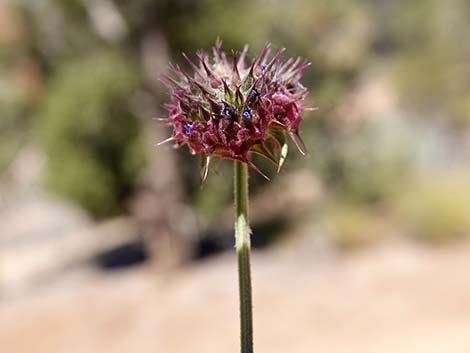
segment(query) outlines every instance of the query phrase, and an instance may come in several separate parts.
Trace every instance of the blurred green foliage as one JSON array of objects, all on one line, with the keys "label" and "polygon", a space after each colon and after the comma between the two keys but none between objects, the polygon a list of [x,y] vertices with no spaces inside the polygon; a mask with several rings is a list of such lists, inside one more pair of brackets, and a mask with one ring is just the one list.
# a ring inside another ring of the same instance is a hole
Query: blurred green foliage
[{"label": "blurred green foliage", "polygon": [[[423,168],[447,169],[446,162],[433,164],[419,156],[424,149],[434,157],[434,149],[443,153],[441,159],[463,160],[466,134],[470,125],[470,93],[468,84],[470,51],[468,14],[470,10],[467,0],[366,1],[354,0],[259,0],[158,0],[108,1],[122,18],[127,34],[117,41],[106,39],[91,18],[100,0],[53,0],[37,1],[9,0],[16,10],[1,18],[4,11],[0,4],[0,173],[6,169],[22,146],[36,140],[48,156],[43,178],[48,188],[78,203],[95,215],[101,217],[124,211],[124,200],[134,192],[139,171],[145,166],[146,154],[142,141],[142,126],[129,103],[138,87],[154,95],[155,106],[169,98],[147,86],[155,87],[155,77],[150,77],[143,66],[154,58],[144,58],[144,50],[155,36],[163,43],[152,53],[159,64],[171,60],[185,65],[180,54],[183,50],[191,56],[200,48],[210,49],[217,37],[223,38],[225,49],[239,50],[248,42],[252,58],[266,42],[271,42],[274,49],[285,46],[289,56],[302,55],[313,63],[305,73],[303,82],[312,92],[305,105],[320,107],[319,111],[305,114],[303,134],[312,156],[307,160],[291,152],[284,169],[289,173],[301,165],[309,168],[324,181],[331,206],[323,208],[326,223],[333,238],[339,246],[352,247],[377,238],[377,232],[384,232],[377,210],[386,205],[396,216],[397,227],[429,239],[439,239],[463,234],[468,224],[465,210],[468,184],[431,172],[416,179]],[[215,222],[231,201],[231,170],[227,162],[220,170],[221,176],[212,175],[201,191],[197,173],[199,160],[181,150],[179,157],[182,183],[185,187],[188,202],[204,223]],[[375,106],[384,94],[393,95],[390,106],[368,111],[362,107]],[[254,195],[267,185],[263,179],[253,173],[250,185]],[[422,127],[439,133],[439,141],[424,142]],[[372,81],[379,95],[365,96],[361,88]],[[32,62],[37,74],[31,72],[25,62]],[[261,164],[262,170],[272,173],[269,164]],[[379,90],[391,82],[392,92]],[[99,21],[102,25],[110,22],[106,16]]]},{"label": "blurred green foliage", "polygon": [[457,170],[459,171],[442,172],[438,175],[422,175],[416,177],[399,189],[393,199],[393,205],[399,224],[405,225],[412,234],[421,239],[436,241],[441,241],[470,235],[470,175],[468,170]]},{"label": "blurred green foliage", "polygon": [[408,174],[413,161],[409,151],[413,149],[412,137],[399,121],[394,120],[386,123],[372,122],[363,126],[352,134],[348,134],[335,143],[339,146],[337,166],[335,171],[336,182],[339,186],[339,192],[343,198],[347,198],[357,202],[373,204],[388,199],[395,191],[401,187],[403,177]]},{"label": "blurred green foliage", "polygon": [[372,243],[383,238],[386,232],[386,228],[385,224],[374,209],[363,204],[346,201],[343,200],[336,203],[327,209],[323,217],[326,229],[334,245],[343,249],[356,249]]},{"label": "blurred green foliage", "polygon": [[88,57],[70,62],[58,69],[50,83],[49,94],[44,103],[44,107],[38,116],[36,124],[48,156],[45,179],[48,188],[77,202],[97,216],[106,216],[119,211],[120,202],[128,193],[145,160],[138,122],[129,107],[129,100],[138,83],[138,76],[132,64],[123,54],[116,52],[99,52]]},{"label": "blurred green foliage", "polygon": [[400,1],[391,8],[391,15],[389,19],[391,40],[397,45],[396,58],[394,63],[395,77],[401,97],[406,105],[413,109],[418,109],[422,112],[433,115],[437,112],[458,126],[470,126],[470,92],[468,82],[470,71],[468,64],[470,57],[470,44],[467,38],[467,34],[470,29],[469,15],[470,11],[470,5],[468,1],[456,0],[445,1],[433,0],[419,0],[414,2]]}]

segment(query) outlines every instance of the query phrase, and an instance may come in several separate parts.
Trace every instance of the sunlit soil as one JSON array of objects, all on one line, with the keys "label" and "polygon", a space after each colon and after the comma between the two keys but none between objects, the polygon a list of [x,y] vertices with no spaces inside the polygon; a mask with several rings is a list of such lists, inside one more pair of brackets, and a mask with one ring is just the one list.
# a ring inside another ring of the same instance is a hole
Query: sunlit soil
[{"label": "sunlit soil", "polygon": [[[304,255],[296,257],[282,249],[254,255],[255,325],[256,351],[262,353],[398,353],[470,353],[470,245],[461,243],[439,248],[401,244],[381,246],[319,262]],[[0,302],[0,332],[1,352],[12,353],[89,353],[93,352],[122,353],[223,353],[238,352],[238,311],[235,260],[232,255],[222,255],[188,267],[171,274],[157,274],[146,267],[113,273],[86,272],[70,275],[65,279],[17,299]]]}]

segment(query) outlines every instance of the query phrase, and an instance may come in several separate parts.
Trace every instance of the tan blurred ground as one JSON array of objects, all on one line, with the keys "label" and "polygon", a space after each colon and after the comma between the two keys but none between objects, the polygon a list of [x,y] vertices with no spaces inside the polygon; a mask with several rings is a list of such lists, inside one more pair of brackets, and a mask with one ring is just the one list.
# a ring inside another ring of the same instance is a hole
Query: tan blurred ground
[{"label": "tan blurred ground", "polygon": [[[327,352],[332,353],[470,353],[470,244],[460,244],[437,248],[398,244],[390,244],[323,261],[314,260],[305,252],[302,257],[283,248],[254,256],[256,335],[256,352],[283,353]],[[0,302],[0,333],[1,351],[7,353],[25,353],[152,352],[203,353],[238,352],[238,337],[236,277],[233,256],[225,255],[186,268],[172,275],[158,275],[145,268],[107,274],[92,272],[81,272],[22,298]]]}]

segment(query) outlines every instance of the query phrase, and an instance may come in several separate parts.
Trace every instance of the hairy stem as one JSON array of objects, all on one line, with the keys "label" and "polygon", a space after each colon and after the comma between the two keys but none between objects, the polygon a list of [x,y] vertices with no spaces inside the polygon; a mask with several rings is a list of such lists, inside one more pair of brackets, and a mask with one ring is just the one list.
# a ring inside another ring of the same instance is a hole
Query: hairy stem
[{"label": "hairy stem", "polygon": [[253,353],[253,329],[252,306],[251,270],[250,259],[250,231],[248,217],[248,168],[246,164],[235,160],[234,165],[234,189],[236,217],[235,226],[236,247],[238,262],[240,309],[241,331],[241,353]]}]

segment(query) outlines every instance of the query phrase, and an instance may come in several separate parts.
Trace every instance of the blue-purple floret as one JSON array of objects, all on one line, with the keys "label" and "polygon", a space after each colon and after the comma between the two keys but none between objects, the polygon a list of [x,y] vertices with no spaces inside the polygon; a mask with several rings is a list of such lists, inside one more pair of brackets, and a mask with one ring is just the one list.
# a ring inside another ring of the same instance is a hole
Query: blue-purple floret
[{"label": "blue-purple floret", "polygon": [[243,117],[247,119],[251,119],[252,117],[252,113],[250,108],[246,108],[243,112]]},{"label": "blue-purple floret", "polygon": [[187,135],[191,135],[191,134],[193,130],[193,123],[189,123],[184,125],[185,129],[185,134]]}]

